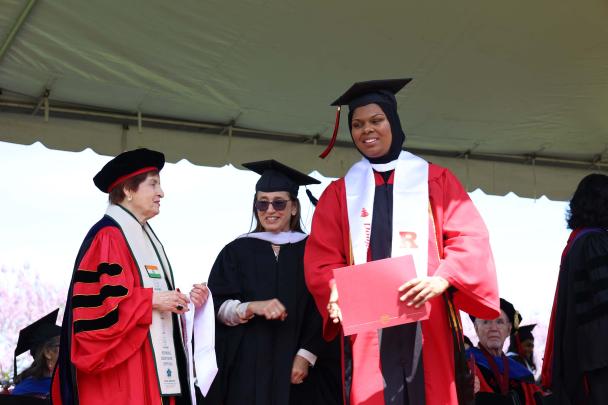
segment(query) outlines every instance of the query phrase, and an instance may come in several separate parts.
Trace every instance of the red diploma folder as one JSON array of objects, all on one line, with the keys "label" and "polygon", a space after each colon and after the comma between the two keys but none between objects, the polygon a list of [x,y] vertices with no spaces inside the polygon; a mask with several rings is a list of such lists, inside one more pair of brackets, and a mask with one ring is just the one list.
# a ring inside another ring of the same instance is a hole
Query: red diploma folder
[{"label": "red diploma folder", "polygon": [[407,306],[405,302],[400,302],[399,297],[404,294],[398,291],[399,287],[407,281],[416,277],[415,266],[411,255],[374,261],[363,264],[334,269],[334,276],[338,291],[339,298],[338,302],[342,313],[342,324],[345,336],[362,332],[375,330],[398,325],[427,319],[429,311],[429,302],[419,308]]}]

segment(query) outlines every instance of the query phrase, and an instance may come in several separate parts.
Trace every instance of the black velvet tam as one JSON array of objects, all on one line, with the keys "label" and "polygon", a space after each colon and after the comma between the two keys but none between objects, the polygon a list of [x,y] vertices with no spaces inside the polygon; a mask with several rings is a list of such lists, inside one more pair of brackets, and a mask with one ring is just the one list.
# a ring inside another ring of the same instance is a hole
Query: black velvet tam
[{"label": "black velvet tam", "polygon": [[[522,318],[519,312],[515,310],[514,306],[508,301],[500,297],[500,309],[505,312],[509,321],[513,326],[513,331],[517,330],[521,322]],[[472,322],[475,322],[476,317],[475,316],[468,314]]]},{"label": "black velvet tam", "polygon": [[93,180],[95,184],[102,192],[109,193],[114,186],[133,176],[147,171],[156,170],[160,171],[163,167],[165,162],[165,158],[163,153],[143,148],[123,152],[107,163],[95,176]]}]

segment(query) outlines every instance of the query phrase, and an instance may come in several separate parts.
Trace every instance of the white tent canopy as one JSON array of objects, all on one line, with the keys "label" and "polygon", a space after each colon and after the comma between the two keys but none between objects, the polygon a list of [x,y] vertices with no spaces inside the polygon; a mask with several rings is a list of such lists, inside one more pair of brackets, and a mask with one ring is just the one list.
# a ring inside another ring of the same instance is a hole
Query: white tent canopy
[{"label": "white tent canopy", "polygon": [[24,144],[40,141],[50,148],[76,151],[89,147],[99,153],[112,155],[131,147],[144,146],[164,151],[171,162],[184,158],[194,163],[213,166],[274,157],[305,171],[316,169],[328,176],[340,176],[359,156],[352,146],[344,117],[337,147],[325,162],[318,158],[333,130],[334,110],[327,105],[355,81],[380,78],[413,77],[414,81],[397,96],[407,139],[407,148],[453,170],[468,187],[499,195],[512,191],[521,196],[567,199],[583,175],[608,168],[608,3],[602,0],[557,3],[549,0],[500,2],[474,0],[462,2],[428,1],[332,1],[252,0],[235,2],[211,0],[170,3],[157,0],[86,2],[75,0],[50,1],[0,0],[0,140]]}]

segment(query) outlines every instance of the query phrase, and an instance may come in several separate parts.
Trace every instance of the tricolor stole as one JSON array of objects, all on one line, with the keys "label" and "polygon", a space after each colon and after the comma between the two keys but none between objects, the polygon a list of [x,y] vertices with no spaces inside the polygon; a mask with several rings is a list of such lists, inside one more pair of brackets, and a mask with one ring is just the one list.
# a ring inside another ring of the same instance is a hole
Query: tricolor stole
[{"label": "tricolor stole", "polygon": [[375,190],[375,183],[373,169],[383,171],[394,169],[393,200],[393,215],[392,222],[393,228],[391,257],[397,257],[409,254],[413,255],[417,276],[426,276],[428,271],[429,204],[428,185],[428,162],[406,151],[402,151],[397,160],[384,165],[372,165],[365,157],[351,167],[345,177],[346,199],[353,258],[355,264],[367,263],[367,254],[370,242]]},{"label": "tricolor stole", "polygon": [[[169,263],[162,246],[147,223],[142,226],[132,214],[122,206],[110,204],[105,214],[115,220],[123,232],[134,259],[139,269],[143,287],[152,288],[154,292],[168,291],[172,289],[173,283]],[[183,342],[174,342],[173,335],[173,318],[171,313],[152,310],[152,322],[149,333],[149,338],[153,351],[160,392],[162,396],[173,396],[181,394],[181,390],[178,371],[176,353],[176,344],[180,344],[183,349]],[[178,323],[178,328],[182,326]]]}]

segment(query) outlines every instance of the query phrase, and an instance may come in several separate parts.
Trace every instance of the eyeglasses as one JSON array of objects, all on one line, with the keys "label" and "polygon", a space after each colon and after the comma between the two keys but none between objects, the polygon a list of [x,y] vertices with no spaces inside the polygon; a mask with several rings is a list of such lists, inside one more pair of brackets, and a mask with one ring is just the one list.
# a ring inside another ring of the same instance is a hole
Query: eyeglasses
[{"label": "eyeglasses", "polygon": [[271,205],[273,206],[274,210],[279,211],[281,211],[285,209],[289,200],[286,200],[278,199],[273,201],[263,200],[256,200],[254,204],[254,207],[259,211],[264,211],[268,210],[270,204]]}]

